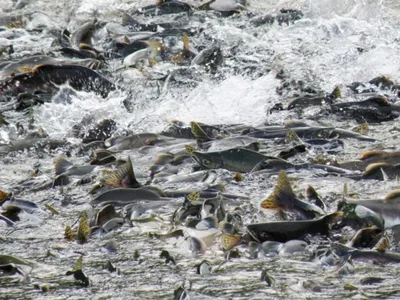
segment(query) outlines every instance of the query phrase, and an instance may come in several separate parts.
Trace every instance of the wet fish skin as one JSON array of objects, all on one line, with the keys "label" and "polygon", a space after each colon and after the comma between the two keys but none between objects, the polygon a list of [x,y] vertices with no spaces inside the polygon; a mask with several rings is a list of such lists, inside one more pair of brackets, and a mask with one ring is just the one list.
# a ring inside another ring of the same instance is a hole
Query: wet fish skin
[{"label": "wet fish skin", "polygon": [[82,90],[88,92],[94,92],[105,98],[110,92],[115,90],[116,86],[105,78],[91,69],[75,65],[41,65],[34,68],[31,72],[20,74],[2,81],[0,81],[0,92],[6,92],[15,94],[27,92],[28,93],[33,93],[38,90],[52,92],[58,91],[58,86],[68,82],[70,86],[77,90]]},{"label": "wet fish skin", "polygon": [[95,197],[90,203],[93,205],[104,203],[110,203],[115,206],[120,205],[124,205],[128,204],[132,202],[143,200],[162,200],[160,193],[153,188],[149,187],[143,187],[135,189],[131,188],[118,188],[107,191],[100,194]]},{"label": "wet fish skin", "polygon": [[96,21],[90,21],[85,23],[81,26],[72,34],[70,42],[71,42],[71,46],[79,48],[79,45],[83,43],[88,45],[92,45],[91,40],[93,35],[96,28]]},{"label": "wet fish skin", "polygon": [[330,108],[333,113],[338,114],[343,117],[354,118],[357,122],[362,123],[366,122],[371,123],[379,123],[392,120],[399,117],[400,113],[400,106],[392,105],[385,97],[373,97],[371,98],[357,102],[346,102],[342,103],[332,104]]},{"label": "wet fish skin", "polygon": [[[24,69],[34,68],[35,66],[43,64],[57,65],[61,65],[65,64],[70,65],[78,65],[90,68],[92,66],[96,67],[101,65],[100,61],[93,59],[76,59],[72,60],[64,59],[56,59],[52,57],[44,55],[34,55],[20,60],[16,62],[7,64],[0,72],[0,80],[6,78],[12,74],[24,73]],[[95,64],[96,60],[100,64]]]},{"label": "wet fish skin", "polygon": [[298,200],[292,189],[286,171],[281,171],[278,177],[276,186],[275,186],[274,190],[266,199],[261,202],[261,207],[265,209],[276,209],[287,212],[291,212],[295,213],[297,217],[304,220],[317,218],[325,213],[317,206],[310,203],[305,202]]},{"label": "wet fish skin", "polygon": [[340,212],[337,212],[324,216],[318,219],[308,220],[293,221],[273,222],[266,223],[252,224],[247,225],[247,229],[251,236],[258,242],[262,242],[267,241],[271,239],[275,241],[284,242],[295,239],[299,239],[306,234],[314,234],[319,233],[325,235],[329,235],[329,223],[335,219],[340,216]]},{"label": "wet fish skin", "polygon": [[385,227],[388,228],[398,224],[400,224],[400,198],[399,196],[400,190],[394,190],[388,194],[385,198],[381,199],[360,199],[348,198],[350,197],[345,198],[346,203],[352,204],[356,204],[364,206],[382,216],[385,221]]},{"label": "wet fish skin", "polygon": [[257,152],[241,148],[232,149],[216,152],[206,152],[204,153],[196,151],[193,152],[192,157],[198,164],[208,169],[214,169],[223,168],[232,171],[237,172],[241,172],[245,173],[250,172],[260,163],[268,159],[273,159],[280,160],[279,158],[271,157],[261,154]]},{"label": "wet fish skin", "polygon": [[375,261],[381,263],[400,263],[400,254],[392,252],[383,252],[375,250],[364,250],[352,248],[338,243],[332,243],[331,246],[332,251],[340,257],[342,258],[349,259],[365,261]]}]

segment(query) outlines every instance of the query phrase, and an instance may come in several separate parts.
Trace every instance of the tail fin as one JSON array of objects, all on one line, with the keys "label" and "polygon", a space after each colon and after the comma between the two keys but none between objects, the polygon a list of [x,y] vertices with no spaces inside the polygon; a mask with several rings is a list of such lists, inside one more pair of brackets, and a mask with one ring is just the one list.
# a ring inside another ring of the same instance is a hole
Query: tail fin
[{"label": "tail fin", "polygon": [[138,188],[142,186],[141,185],[137,180],[134,173],[132,163],[130,158],[128,158],[127,162],[119,169],[106,177],[101,181],[102,184],[107,186],[116,187]]},{"label": "tail fin", "polygon": [[341,91],[339,87],[337,85],[332,92],[330,96],[332,96],[330,97],[334,99],[341,98],[342,98]]},{"label": "tail fin", "polygon": [[275,186],[274,190],[270,196],[268,198],[261,202],[261,207],[267,209],[277,209],[282,207],[283,209],[282,203],[279,203],[279,199],[283,196],[287,199],[294,199],[295,197],[294,193],[291,186],[286,172],[282,170],[278,177],[276,186]]},{"label": "tail fin", "polygon": [[185,149],[189,156],[192,156],[194,151],[196,151],[196,148],[192,147],[194,146],[189,145],[185,145]]},{"label": "tail fin", "polygon": [[294,142],[298,143],[302,143],[301,139],[299,137],[295,131],[292,128],[288,128],[286,135],[285,142],[288,143]]},{"label": "tail fin", "polygon": [[188,35],[184,32],[182,37],[183,43],[183,48],[182,52],[176,55],[171,58],[171,61],[177,63],[182,63],[185,59],[189,58],[191,53],[189,47],[189,39]]}]

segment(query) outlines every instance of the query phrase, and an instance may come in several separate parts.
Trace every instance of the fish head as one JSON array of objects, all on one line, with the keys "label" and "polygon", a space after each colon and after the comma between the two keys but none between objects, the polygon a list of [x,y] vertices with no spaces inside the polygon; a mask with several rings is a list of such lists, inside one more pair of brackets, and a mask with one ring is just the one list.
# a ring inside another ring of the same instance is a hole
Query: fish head
[{"label": "fish head", "polygon": [[192,157],[199,165],[207,169],[216,169],[222,167],[222,161],[219,155],[218,155],[214,153],[203,153],[195,151],[194,150]]}]

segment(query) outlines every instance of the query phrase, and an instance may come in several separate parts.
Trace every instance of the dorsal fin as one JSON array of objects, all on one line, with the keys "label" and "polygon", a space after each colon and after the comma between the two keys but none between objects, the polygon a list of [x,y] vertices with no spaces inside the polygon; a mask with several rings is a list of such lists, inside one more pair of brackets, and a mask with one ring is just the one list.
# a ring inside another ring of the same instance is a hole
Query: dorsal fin
[{"label": "dorsal fin", "polygon": [[352,129],[352,131],[362,134],[367,134],[369,130],[369,126],[367,122],[365,122],[361,124]]},{"label": "dorsal fin", "polygon": [[388,237],[387,236],[383,236],[377,243],[374,247],[373,249],[374,249],[380,252],[386,252],[390,247],[390,241]]},{"label": "dorsal fin", "polygon": [[124,41],[126,44],[130,44],[131,42],[128,36],[124,36]]},{"label": "dorsal fin", "polygon": [[381,150],[370,150],[372,151],[368,151],[361,153],[360,161],[361,160],[365,160],[375,156],[380,156],[388,153],[388,152]]},{"label": "dorsal fin", "polygon": [[388,203],[389,201],[400,197],[400,189],[398,189],[391,191],[389,194],[388,193],[384,199],[384,203]]},{"label": "dorsal fin", "polygon": [[221,245],[223,249],[223,250],[227,251],[240,244],[241,240],[241,235],[224,233],[221,237]]},{"label": "dorsal fin", "polygon": [[380,106],[391,106],[391,105],[388,99],[382,96],[377,96],[364,100],[367,102],[374,103]]},{"label": "dorsal fin", "polygon": [[195,191],[197,192],[193,192],[187,195],[186,195],[185,199],[187,199],[189,201],[196,201],[200,199],[200,191]]},{"label": "dorsal fin", "polygon": [[366,176],[370,175],[375,172],[375,171],[381,169],[379,168],[390,166],[390,164],[383,162],[379,162],[381,163],[377,163],[369,164],[366,168],[364,172],[364,176]]},{"label": "dorsal fin", "polygon": [[202,142],[207,142],[212,140],[205,132],[200,126],[197,122],[193,121],[190,122],[191,130],[191,131],[196,140],[200,140]]},{"label": "dorsal fin", "polygon": [[50,65],[44,64],[41,64],[34,66],[31,71],[32,74],[35,74],[39,72],[43,69],[49,66]]},{"label": "dorsal fin", "polygon": [[391,80],[389,76],[382,75],[377,77],[369,81],[369,83],[377,86],[381,85],[385,87],[389,86],[394,85],[394,82]]},{"label": "dorsal fin", "polygon": [[299,137],[295,131],[291,128],[290,127],[287,131],[285,141],[287,143],[295,142],[300,143],[302,143],[301,139]]},{"label": "dorsal fin", "polygon": [[270,194],[268,198],[261,202],[261,207],[267,209],[277,209],[281,207],[282,206],[279,202],[279,198],[285,193],[285,197],[291,197],[295,198],[295,196],[291,186],[286,172],[285,171],[281,171],[278,177],[276,187],[275,185],[274,191]]},{"label": "dorsal fin", "polygon": [[306,189],[306,196],[310,202],[311,199],[318,207],[319,207],[324,211],[328,210],[325,204],[320,197],[312,185],[308,185]]},{"label": "dorsal fin", "polygon": [[335,99],[342,98],[341,91],[339,87],[337,85],[332,92],[331,94],[331,98]]},{"label": "dorsal fin", "polygon": [[123,13],[123,14],[121,22],[122,26],[133,25],[139,25],[141,24],[129,15],[127,13]]},{"label": "dorsal fin", "polygon": [[101,183],[104,185],[114,187],[138,188],[142,186],[141,185],[137,180],[134,173],[132,163],[130,158],[129,156],[127,162],[114,172],[110,174],[101,180]]},{"label": "dorsal fin", "polygon": [[57,176],[61,174],[66,172],[69,168],[73,166],[73,164],[63,157],[59,156],[55,158],[53,164],[54,164],[55,174]]},{"label": "dorsal fin", "polygon": [[185,145],[185,149],[189,156],[192,156],[194,151],[196,151],[196,148],[190,145]]}]

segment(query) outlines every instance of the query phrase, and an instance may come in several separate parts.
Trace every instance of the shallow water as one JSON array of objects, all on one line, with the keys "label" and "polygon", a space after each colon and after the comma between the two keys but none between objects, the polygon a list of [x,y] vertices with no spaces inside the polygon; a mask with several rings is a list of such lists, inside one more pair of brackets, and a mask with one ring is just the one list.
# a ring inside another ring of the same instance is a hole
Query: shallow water
[{"label": "shallow water", "polygon": [[[211,17],[192,25],[205,27],[205,34],[190,41],[194,47],[201,47],[210,36],[220,41],[225,60],[223,67],[216,75],[205,74],[192,78],[190,84],[171,83],[160,87],[135,70],[115,72],[121,61],[110,61],[108,77],[120,82],[124,89],[113,92],[105,99],[90,93],[78,92],[67,105],[56,98],[50,103],[34,107],[32,114],[37,128],[42,127],[51,138],[66,138],[75,145],[80,142],[69,135],[71,127],[87,115],[92,115],[96,122],[108,117],[116,121],[120,132],[129,129],[136,133],[161,131],[172,118],[188,123],[193,120],[209,124],[280,124],[299,116],[294,112],[269,113],[269,109],[282,100],[291,97],[290,93],[278,95],[275,90],[281,84],[275,75],[282,70],[292,79],[301,80],[315,89],[328,92],[338,85],[343,89],[344,101],[355,101],[347,94],[345,86],[355,81],[368,81],[377,76],[386,75],[396,82],[400,82],[400,23],[397,17],[400,12],[399,1],[372,1],[360,0],[258,1],[248,0],[248,11],[276,14],[281,8],[296,8],[304,11],[305,17],[291,25],[267,25],[256,28],[248,27],[248,18],[239,16],[218,19]],[[224,255],[217,242],[202,255],[192,254],[182,240],[171,240],[166,243],[149,237],[147,232],[166,232],[170,227],[168,219],[173,209],[166,207],[156,214],[165,219],[150,228],[145,224],[125,225],[100,237],[95,237],[83,245],[63,239],[65,226],[73,224],[83,210],[91,211],[89,187],[72,185],[23,195],[24,199],[33,201],[42,208],[49,203],[61,213],[53,216],[47,211],[38,219],[28,216],[11,228],[0,227],[0,253],[22,257],[35,263],[26,281],[19,275],[0,277],[0,298],[69,299],[172,299],[175,288],[184,282],[191,299],[339,299],[347,297],[359,299],[397,299],[400,293],[396,279],[400,270],[397,265],[376,265],[369,262],[355,262],[348,273],[340,270],[340,266],[326,266],[310,257],[279,257],[250,259],[245,245],[238,246],[243,256],[224,263]],[[0,31],[0,46],[13,44],[16,56],[50,51],[54,37],[48,33],[66,28],[72,31],[85,20],[96,15],[99,20],[120,22],[122,12],[143,6],[150,1],[92,0],[88,1],[30,1],[23,9],[13,12],[34,13],[28,20],[26,28]],[[318,177],[310,170],[295,173],[294,191],[300,195],[308,184],[312,184],[333,212],[342,196],[343,183],[348,182],[351,192],[380,197],[399,186],[397,181],[350,181],[344,178]],[[52,177],[52,163],[55,155],[66,154],[61,150],[39,152],[27,150],[0,156],[0,190],[12,191],[18,182],[29,177],[37,162],[45,176]],[[245,180],[239,183],[233,181],[231,172],[218,170],[217,175],[227,186],[227,192],[247,196],[250,200],[236,200],[235,205],[246,207],[248,201],[256,207],[271,192],[276,181],[276,176],[245,175]],[[377,149],[399,150],[397,144],[399,133],[398,120],[370,126],[368,136],[378,139],[374,143],[345,140],[345,150],[339,155],[338,160],[357,159],[361,151]],[[139,182],[148,180],[148,167],[154,162],[155,154],[142,154],[135,150],[129,150],[117,155],[124,157],[131,155]],[[77,286],[72,276],[64,276],[83,253],[83,269],[92,282],[89,287]],[[345,129],[356,127],[356,122],[339,120],[331,116],[318,121]],[[213,265],[213,274],[205,276],[197,275],[195,265],[205,258]],[[164,248],[177,252],[177,265],[167,264],[159,255]],[[15,135],[15,125],[0,130],[0,141],[5,143]],[[6,120],[27,122],[27,116],[14,112],[5,112]],[[271,287],[259,278],[264,268],[276,281]],[[371,276],[382,278],[381,283],[363,286],[359,280]],[[100,30],[95,37],[95,46],[102,47],[106,32]],[[194,185],[160,183],[163,188],[186,188]],[[318,110],[311,108],[300,117],[305,121],[312,118]],[[5,12],[13,7],[12,1],[0,0],[0,7]],[[112,253],[103,246],[110,241],[116,241],[117,251]],[[105,268],[109,260],[120,270],[112,273]],[[174,67],[167,63],[154,66],[162,71]],[[133,109],[129,112],[121,102],[128,98]],[[50,292],[43,292],[34,285],[50,285]],[[249,215],[244,215],[244,222],[249,223],[255,216]],[[73,157],[73,163],[83,163],[85,159]],[[346,284],[355,285],[357,289],[344,288]],[[256,72],[247,72],[250,65]],[[317,247],[317,240],[310,246]]]}]

